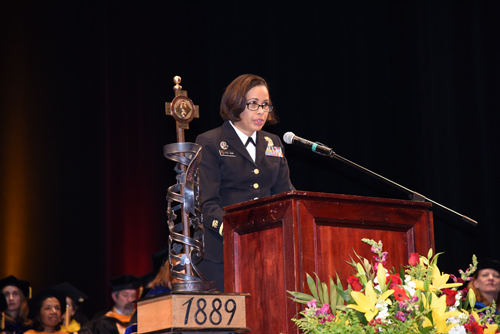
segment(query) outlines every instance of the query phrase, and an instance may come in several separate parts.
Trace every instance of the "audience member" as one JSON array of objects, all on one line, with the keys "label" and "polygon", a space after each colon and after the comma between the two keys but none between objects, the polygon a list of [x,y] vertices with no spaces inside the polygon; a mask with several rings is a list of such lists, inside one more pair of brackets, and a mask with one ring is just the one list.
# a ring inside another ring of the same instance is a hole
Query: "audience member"
[{"label": "audience member", "polygon": [[[171,292],[171,285],[172,281],[170,273],[169,262],[167,261],[169,256],[169,250],[168,246],[152,254],[153,269],[155,277],[151,284],[151,288],[145,297]],[[137,332],[137,314],[135,311],[130,321],[130,326],[126,329],[125,334],[131,334]]]},{"label": "audience member", "polygon": [[491,305],[493,300],[499,308],[500,276],[500,262],[492,259],[485,259],[478,262],[477,270],[473,277],[473,280],[469,282],[467,287],[475,292],[476,298],[476,303],[475,308],[480,309]]},{"label": "audience member", "polygon": [[66,306],[66,298],[64,294],[51,288],[45,288],[29,301],[29,318],[33,320],[33,329],[26,331],[25,334],[38,334],[49,333],[64,334],[67,333],[60,328],[61,321],[62,309]]},{"label": "audience member", "polygon": [[123,275],[110,280],[110,284],[112,288],[112,297],[115,304],[113,308],[102,317],[95,321],[92,331],[95,334],[124,334],[125,330],[128,326],[133,312],[134,312],[135,308],[134,304],[131,302],[137,299],[137,290],[140,286],[140,281],[138,277],[131,275]]},{"label": "audience member", "polygon": [[5,297],[7,304],[7,308],[4,315],[5,330],[14,334],[21,334],[31,328],[31,320],[28,319],[28,312],[29,312],[27,299],[30,299],[30,284],[28,281],[17,279],[16,277],[11,275],[11,276],[4,278],[0,280],[0,290]]},{"label": "audience member", "polygon": [[89,297],[68,282],[65,282],[54,286],[52,288],[62,293],[66,296],[66,308],[63,308],[62,313],[63,313],[62,318],[63,326],[62,324],[61,329],[69,333],[73,333],[77,332],[81,334],[85,333],[90,334],[91,330],[81,325],[89,320],[80,312],[81,304]]},{"label": "audience member", "polygon": [[171,286],[172,281],[168,259],[169,257],[169,247],[167,246],[152,255],[153,268],[155,276],[154,280],[152,282],[152,287],[151,291],[147,295],[147,296],[160,294],[163,293],[171,292],[172,284]]}]

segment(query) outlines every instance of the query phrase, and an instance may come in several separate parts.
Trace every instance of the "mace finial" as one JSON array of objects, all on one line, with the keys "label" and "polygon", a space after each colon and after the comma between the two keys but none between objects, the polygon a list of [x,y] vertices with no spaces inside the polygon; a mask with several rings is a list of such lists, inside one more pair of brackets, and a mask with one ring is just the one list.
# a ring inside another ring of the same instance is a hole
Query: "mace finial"
[{"label": "mace finial", "polygon": [[175,76],[173,79],[173,81],[176,85],[172,88],[175,90],[180,90],[183,88],[181,87],[183,86],[179,85],[181,81],[182,80],[180,76]]}]

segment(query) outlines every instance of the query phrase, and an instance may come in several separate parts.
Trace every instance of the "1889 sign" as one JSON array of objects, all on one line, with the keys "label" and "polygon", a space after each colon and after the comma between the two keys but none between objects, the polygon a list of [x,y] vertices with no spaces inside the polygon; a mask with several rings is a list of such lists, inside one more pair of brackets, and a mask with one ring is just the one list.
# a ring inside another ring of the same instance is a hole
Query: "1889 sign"
[{"label": "1889 sign", "polygon": [[[221,325],[225,327],[230,327],[237,310],[237,302],[232,298],[226,299],[224,303],[219,297],[211,298],[211,305],[207,305],[207,300],[205,296],[199,297],[192,297],[185,302],[182,306],[186,306],[184,325],[188,325],[192,319],[199,326],[203,326],[209,321],[213,326],[217,326]],[[192,307],[194,301],[195,307]]]},{"label": "1889 sign", "polygon": [[238,328],[246,328],[245,309],[245,298],[249,294],[239,293],[219,293],[215,294],[207,293],[201,293],[197,294],[178,294],[162,295],[155,297],[142,299],[138,301],[137,315],[138,315],[138,334],[148,333],[162,331],[167,331],[180,328],[185,329],[191,329],[200,328],[205,329],[216,328],[220,329],[229,328],[233,329]]}]

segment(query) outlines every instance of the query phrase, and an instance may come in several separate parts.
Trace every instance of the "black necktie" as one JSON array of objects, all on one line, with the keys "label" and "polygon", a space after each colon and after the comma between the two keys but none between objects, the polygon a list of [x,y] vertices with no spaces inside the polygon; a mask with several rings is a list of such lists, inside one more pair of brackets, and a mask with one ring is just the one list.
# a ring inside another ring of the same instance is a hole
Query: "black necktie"
[{"label": "black necktie", "polygon": [[251,143],[255,146],[256,146],[254,141],[253,141],[252,137],[248,137],[248,139],[246,143],[245,142],[245,147],[247,147],[249,143]]}]

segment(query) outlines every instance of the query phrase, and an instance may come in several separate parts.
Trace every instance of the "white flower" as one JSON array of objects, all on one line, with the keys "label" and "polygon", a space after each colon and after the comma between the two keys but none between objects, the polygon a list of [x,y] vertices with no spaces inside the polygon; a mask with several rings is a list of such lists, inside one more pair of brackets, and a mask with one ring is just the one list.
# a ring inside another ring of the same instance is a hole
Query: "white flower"
[{"label": "white flower", "polygon": [[461,304],[460,303],[462,297],[462,293],[460,290],[455,296],[456,301],[454,305],[453,306],[457,307]]},{"label": "white flower", "polygon": [[380,301],[374,306],[378,309],[379,309],[379,313],[377,314],[376,319],[379,319],[383,321],[390,315],[388,311],[388,307],[386,302]]},{"label": "white flower", "polygon": [[413,280],[412,282],[411,276],[407,275],[405,275],[405,285],[403,285],[403,288],[407,291],[410,296],[414,296],[414,295],[416,291],[416,284]]},{"label": "white flower", "polygon": [[460,321],[464,323],[468,321],[469,319],[469,315],[465,314],[466,313],[461,313],[459,316]]},{"label": "white flower", "polygon": [[448,333],[451,334],[466,334],[466,331],[464,327],[462,326],[457,326],[459,325],[452,327]]}]

